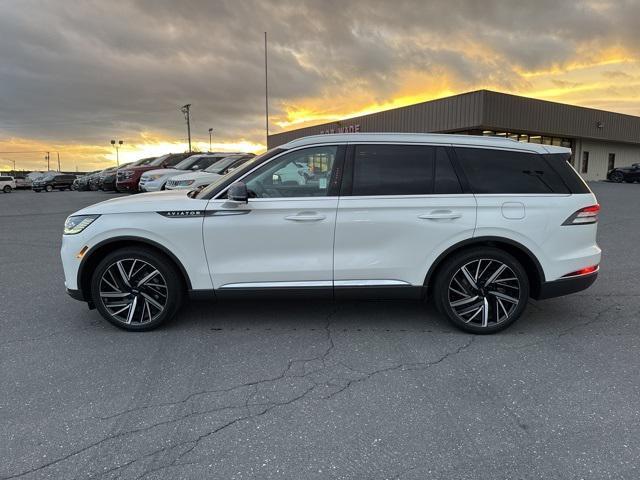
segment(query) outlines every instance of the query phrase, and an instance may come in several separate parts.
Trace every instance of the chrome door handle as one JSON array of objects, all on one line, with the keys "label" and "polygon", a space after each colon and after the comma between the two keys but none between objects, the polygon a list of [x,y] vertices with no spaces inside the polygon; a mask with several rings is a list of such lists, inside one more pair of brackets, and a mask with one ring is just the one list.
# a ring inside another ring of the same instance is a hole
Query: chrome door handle
[{"label": "chrome door handle", "polygon": [[327,216],[315,214],[298,214],[296,215],[292,215],[284,217],[286,220],[300,222],[312,222],[324,220]]},{"label": "chrome door handle", "polygon": [[423,219],[437,220],[438,219],[456,219],[462,216],[460,213],[449,211],[442,212],[436,212],[425,214],[418,215],[418,218]]}]

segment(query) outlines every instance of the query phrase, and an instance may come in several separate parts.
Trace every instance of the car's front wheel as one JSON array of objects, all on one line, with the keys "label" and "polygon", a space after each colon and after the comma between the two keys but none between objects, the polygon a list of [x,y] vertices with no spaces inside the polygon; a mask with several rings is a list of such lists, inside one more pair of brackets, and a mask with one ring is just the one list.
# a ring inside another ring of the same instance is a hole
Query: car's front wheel
[{"label": "car's front wheel", "polygon": [[526,272],[520,263],[511,255],[497,248],[485,247],[467,250],[454,255],[445,261],[436,279],[435,294],[438,310],[445,314],[454,325],[465,331],[473,333],[495,333],[507,327],[519,318],[525,309],[529,296],[529,282]]},{"label": "car's front wheel", "polygon": [[140,247],[128,247],[112,252],[101,261],[92,276],[91,287],[92,300],[103,317],[113,324],[126,330],[141,331],[154,329],[174,316],[180,305],[184,292],[183,283],[180,274],[169,259],[163,255],[152,250]]},{"label": "car's front wheel", "polygon": [[4,186],[3,191],[5,193],[11,193],[12,189],[13,188],[9,185],[5,185],[7,186]]},{"label": "car's front wheel", "polygon": [[624,179],[624,175],[623,173],[619,171],[616,171],[611,173],[610,178],[611,181],[617,183],[621,183]]},{"label": "car's front wheel", "polygon": [[51,192],[53,189],[54,188],[50,185],[46,185],[45,190],[47,192]]}]

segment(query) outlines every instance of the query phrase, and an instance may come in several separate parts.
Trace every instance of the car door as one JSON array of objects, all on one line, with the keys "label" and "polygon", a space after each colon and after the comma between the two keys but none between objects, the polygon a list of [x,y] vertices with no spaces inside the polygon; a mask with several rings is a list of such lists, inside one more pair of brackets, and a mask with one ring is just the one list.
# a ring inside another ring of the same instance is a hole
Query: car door
[{"label": "car door", "polygon": [[[203,225],[203,238],[214,288],[223,291],[248,289],[301,288],[324,288],[329,295],[332,287],[333,243],[338,196],[338,165],[343,162],[345,146],[326,145],[283,152],[239,179],[246,183],[250,198],[246,204],[234,204],[226,200],[226,191],[209,202]],[[301,174],[294,176],[289,174],[292,169],[299,169]]]},{"label": "car door", "polygon": [[[336,225],[334,260],[334,285],[337,296],[341,288],[376,287],[422,286],[430,266],[437,257],[451,245],[472,237],[476,220],[476,203],[473,195],[463,191],[445,147],[424,145],[359,144],[350,147],[345,166],[344,182],[339,201]],[[419,293],[420,289],[409,289],[414,293]]]}]

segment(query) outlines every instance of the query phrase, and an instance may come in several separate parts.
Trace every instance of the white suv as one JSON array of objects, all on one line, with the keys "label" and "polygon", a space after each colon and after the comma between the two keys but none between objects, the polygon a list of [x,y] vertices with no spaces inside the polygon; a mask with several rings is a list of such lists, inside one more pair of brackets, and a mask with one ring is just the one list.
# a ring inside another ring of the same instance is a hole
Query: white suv
[{"label": "white suv", "polygon": [[9,193],[13,190],[16,189],[16,184],[14,178],[11,176],[0,176],[0,190],[4,192],[5,193]]},{"label": "white suv", "polygon": [[595,241],[599,206],[592,192],[567,162],[571,150],[547,145],[519,143],[508,139],[467,136],[422,134],[342,134],[301,138],[256,157],[199,192],[176,191],[113,199],[80,210],[67,218],[61,251],[68,293],[94,307],[111,323],[129,330],[150,330],[176,314],[185,294],[218,297],[309,293],[334,298],[366,295],[376,298],[432,298],[440,311],[462,330],[487,334],[505,328],[522,314],[530,297],[542,299],[583,290],[595,282],[602,253]]}]

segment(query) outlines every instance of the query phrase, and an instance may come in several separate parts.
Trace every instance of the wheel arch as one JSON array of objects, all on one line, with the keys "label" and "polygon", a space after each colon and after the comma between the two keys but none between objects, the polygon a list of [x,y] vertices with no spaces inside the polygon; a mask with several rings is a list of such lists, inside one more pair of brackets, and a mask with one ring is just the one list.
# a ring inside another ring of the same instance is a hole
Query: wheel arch
[{"label": "wheel arch", "polygon": [[93,246],[84,256],[79,267],[77,277],[77,285],[82,294],[85,301],[91,301],[91,275],[99,263],[105,256],[119,248],[141,246],[155,251],[163,255],[169,259],[179,271],[183,280],[186,290],[192,290],[191,282],[186,270],[180,261],[169,249],[155,241],[140,237],[132,236],[120,236],[107,239]]},{"label": "wheel arch", "polygon": [[512,255],[521,263],[527,273],[530,285],[530,296],[536,299],[539,294],[540,288],[545,281],[545,277],[543,269],[540,263],[536,257],[528,248],[516,241],[502,237],[484,236],[471,238],[460,242],[448,248],[438,256],[429,269],[424,281],[424,286],[427,292],[431,291],[433,287],[433,281],[437,278],[438,272],[445,260],[451,256],[465,250],[477,247],[493,247],[503,250]]}]

